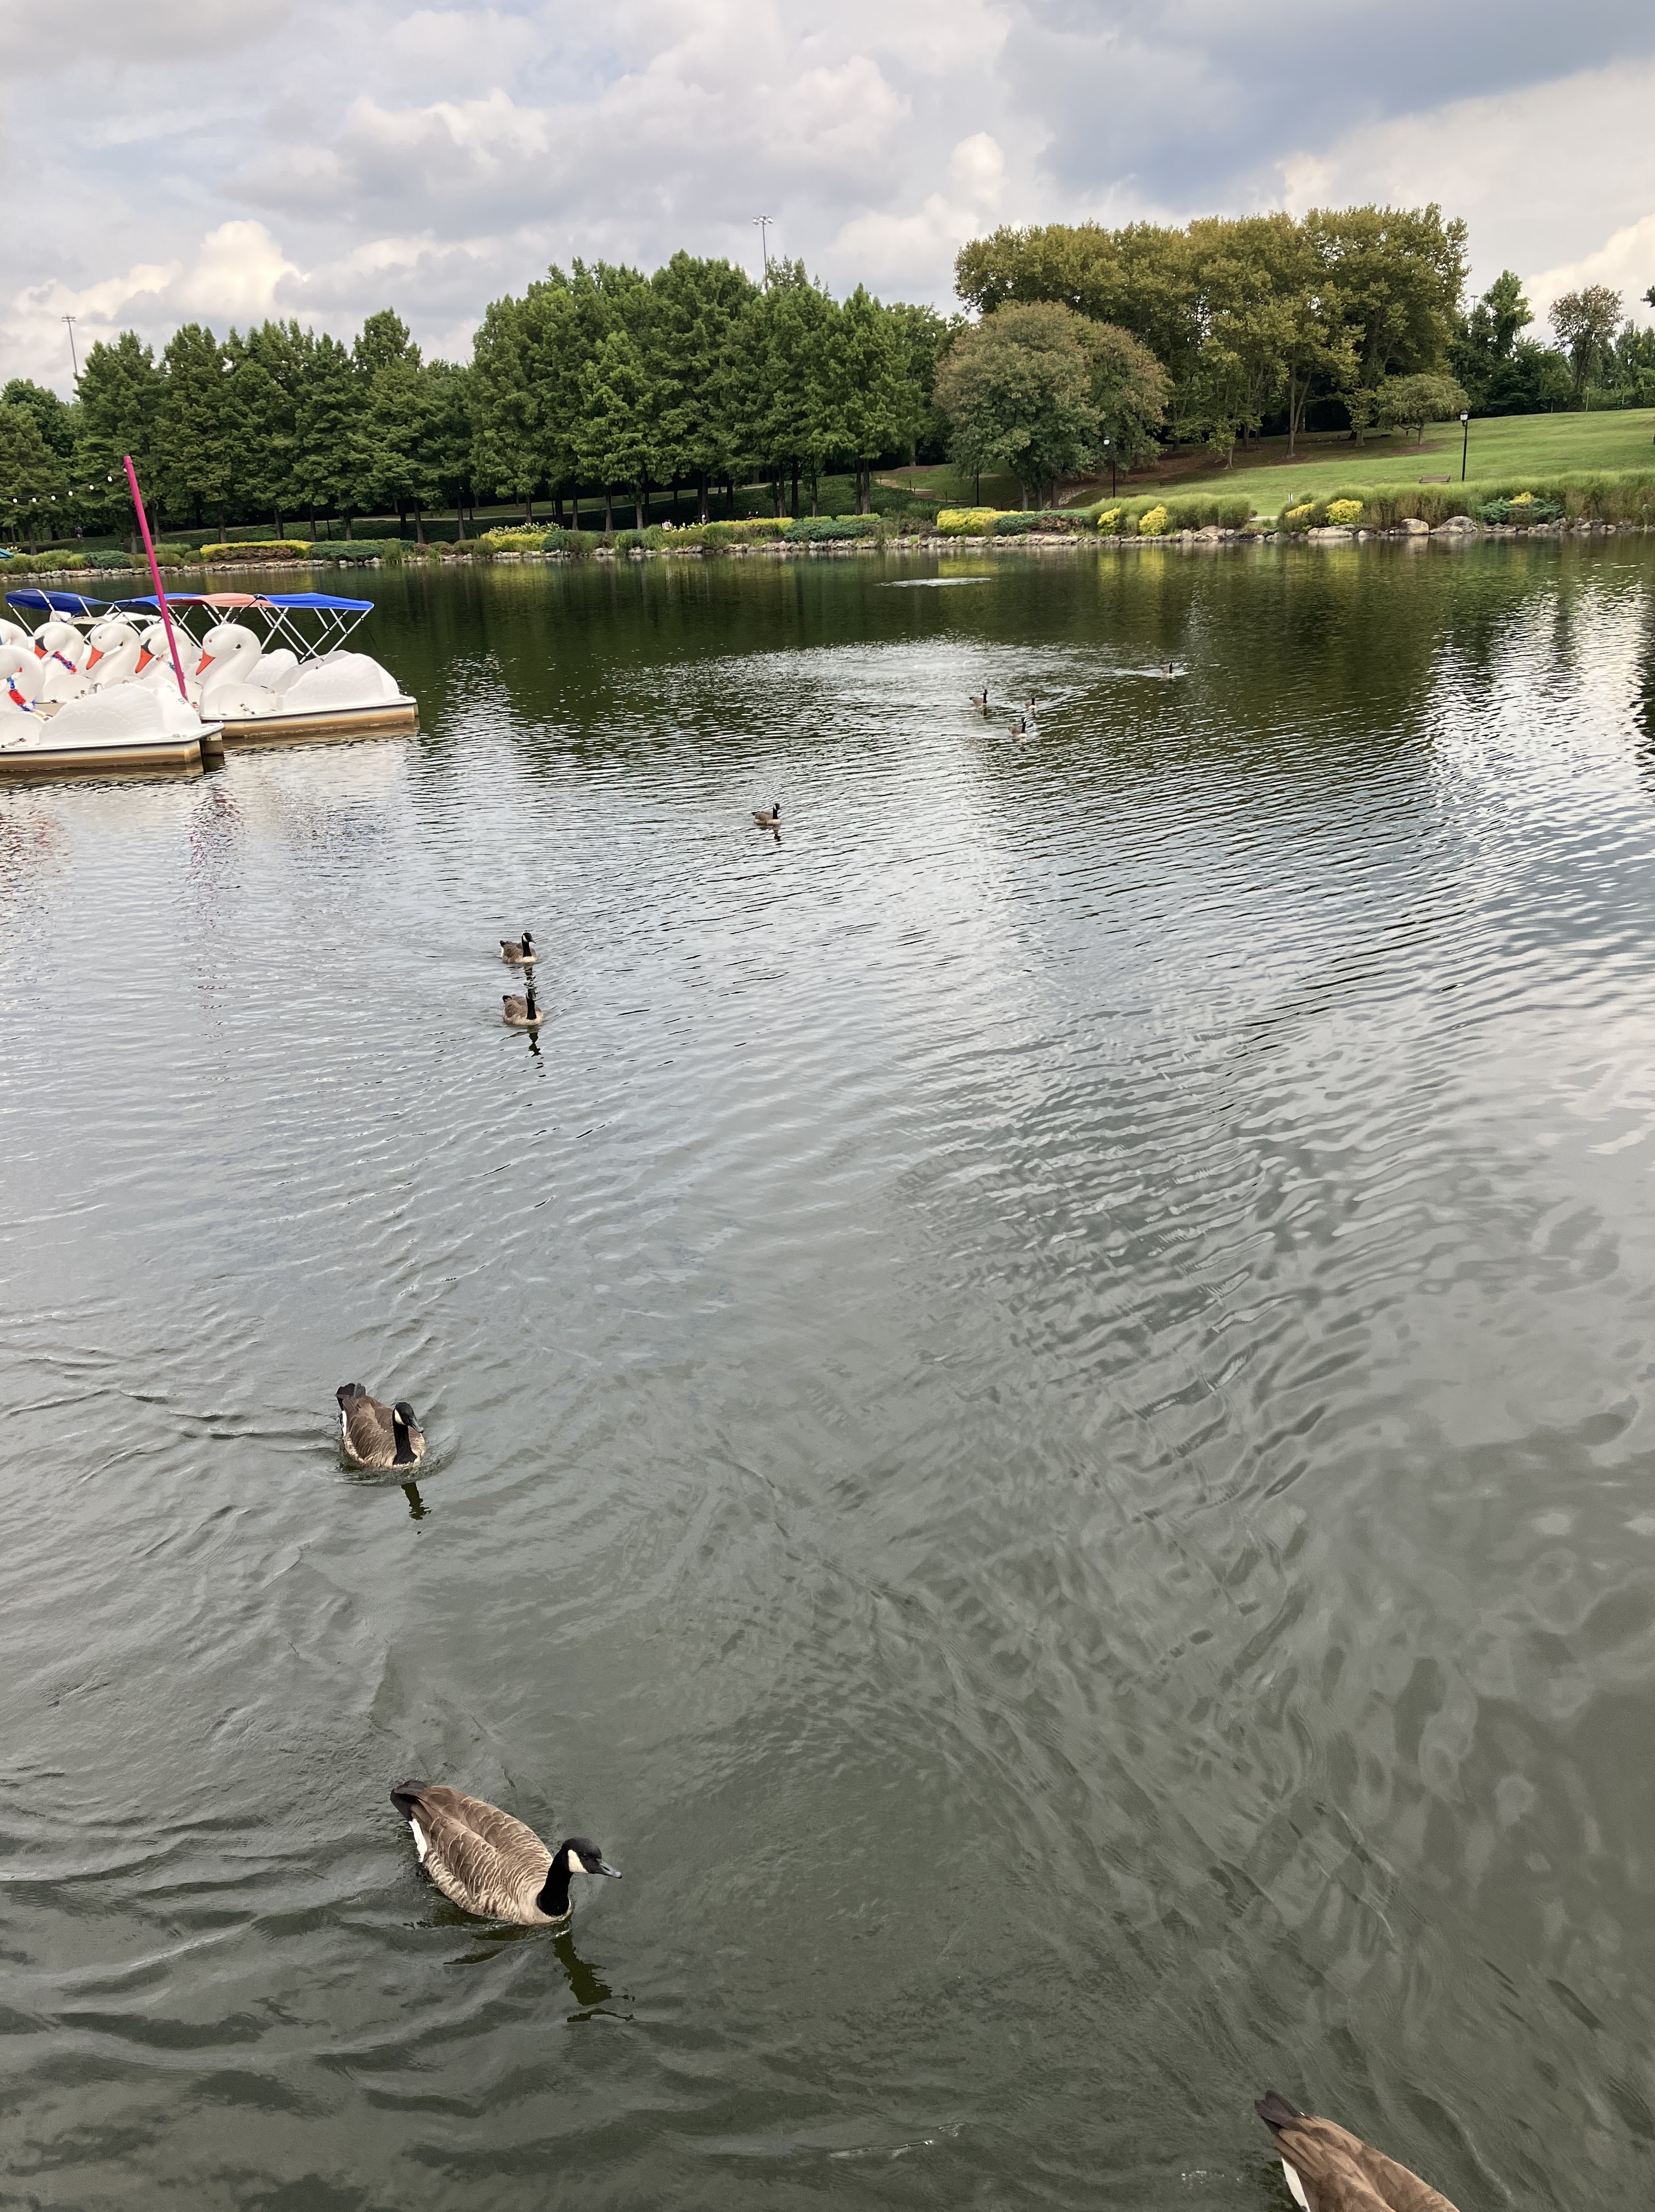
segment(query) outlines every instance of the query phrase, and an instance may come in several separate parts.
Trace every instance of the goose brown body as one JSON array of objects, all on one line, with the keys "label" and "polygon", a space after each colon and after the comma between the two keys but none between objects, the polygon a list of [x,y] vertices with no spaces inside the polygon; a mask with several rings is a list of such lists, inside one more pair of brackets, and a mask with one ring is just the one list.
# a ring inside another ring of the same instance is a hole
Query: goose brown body
[{"label": "goose brown body", "polygon": [[502,994],[502,1018],[507,1025],[525,1029],[534,1029],[541,1025],[544,1017],[538,1006],[532,977],[528,981],[526,996]]},{"label": "goose brown body", "polygon": [[529,966],[534,965],[538,956],[533,949],[531,933],[526,930],[520,941],[500,940],[502,960],[509,964]]},{"label": "goose brown body", "polygon": [[770,810],[757,809],[752,811],[752,819],[756,826],[766,829],[775,829],[780,827],[781,815],[781,803],[779,799]]},{"label": "goose brown body", "polygon": [[1269,2092],[1255,2106],[1274,2138],[1295,2197],[1312,2212],[1457,2212],[1448,2199],[1412,2172],[1330,2120],[1301,2113],[1276,2092]]},{"label": "goose brown body", "polygon": [[357,1467],[371,1469],[413,1467],[423,1457],[426,1442],[411,1405],[405,1399],[390,1407],[374,1398],[357,1382],[339,1386],[336,1393],[339,1411],[342,1449],[347,1460]]},{"label": "goose brown body", "polygon": [[442,1893],[461,1908],[480,1917],[525,1925],[553,1923],[568,1918],[573,1907],[569,1894],[570,1875],[576,1871],[619,1877],[595,1845],[582,1838],[569,1838],[553,1851],[525,1824],[489,1803],[446,1785],[409,1780],[392,1788],[392,1802],[410,1825],[422,1864]]}]

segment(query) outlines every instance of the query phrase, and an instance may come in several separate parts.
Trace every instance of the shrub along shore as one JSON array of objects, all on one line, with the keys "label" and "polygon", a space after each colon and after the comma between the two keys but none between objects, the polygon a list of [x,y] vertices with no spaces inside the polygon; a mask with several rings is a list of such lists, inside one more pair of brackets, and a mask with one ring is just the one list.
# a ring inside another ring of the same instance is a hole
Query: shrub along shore
[{"label": "shrub along shore", "polygon": [[[559,527],[492,530],[458,544],[419,544],[400,538],[249,540],[155,549],[161,568],[186,586],[189,570],[221,574],[251,568],[381,565],[386,562],[553,560],[867,551],[882,546],[1045,550],[1092,544],[1147,545],[1190,541],[1345,543],[1378,537],[1559,535],[1606,530],[1646,530],[1655,525],[1655,471],[1444,484],[1354,484],[1322,497],[1287,496],[1276,515],[1260,515],[1244,494],[1235,491],[1102,501],[1086,508],[1019,512],[973,507],[795,520],[758,518],[598,533]],[[102,550],[88,555],[52,552],[0,561],[0,585],[32,577],[77,578],[97,595],[148,571],[143,557]]]}]

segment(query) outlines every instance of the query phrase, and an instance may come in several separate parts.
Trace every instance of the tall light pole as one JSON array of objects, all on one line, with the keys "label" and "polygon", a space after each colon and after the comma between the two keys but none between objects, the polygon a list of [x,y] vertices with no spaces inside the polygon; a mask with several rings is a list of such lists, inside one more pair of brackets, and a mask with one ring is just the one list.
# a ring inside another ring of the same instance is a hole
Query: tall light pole
[{"label": "tall light pole", "polygon": [[764,286],[768,286],[770,264],[768,252],[768,228],[776,220],[766,215],[762,215],[751,220],[761,231],[761,250],[763,260],[763,280]]},{"label": "tall light pole", "polygon": [[74,381],[78,385],[78,364],[74,332],[74,326],[77,319],[74,314],[65,313],[60,318],[67,326],[71,351],[71,358]]},{"label": "tall light pole", "polygon": [[1111,498],[1116,495],[1116,453],[1111,439],[1106,435],[1102,441],[1104,449],[1108,452],[1111,475]]},{"label": "tall light pole", "polygon": [[1469,410],[1462,410],[1459,416],[1463,428],[1462,482],[1466,481],[1469,451]]}]

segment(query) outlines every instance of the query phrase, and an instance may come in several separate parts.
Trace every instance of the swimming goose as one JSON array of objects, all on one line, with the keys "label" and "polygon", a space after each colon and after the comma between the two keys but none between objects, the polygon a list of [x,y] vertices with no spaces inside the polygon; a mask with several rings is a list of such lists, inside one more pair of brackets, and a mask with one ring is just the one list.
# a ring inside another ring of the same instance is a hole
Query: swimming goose
[{"label": "swimming goose", "polygon": [[530,932],[526,928],[520,941],[500,940],[502,960],[510,964],[532,965],[536,958]]},{"label": "swimming goose", "polygon": [[756,826],[767,829],[779,829],[782,808],[778,799],[770,810],[753,810],[752,819]]},{"label": "swimming goose", "polygon": [[536,1030],[545,1018],[538,1007],[532,979],[531,975],[526,981],[526,997],[502,994],[503,1020],[506,1024],[521,1029]]},{"label": "swimming goose", "polygon": [[605,1862],[600,1848],[586,1838],[569,1837],[551,1851],[528,1826],[492,1805],[449,1787],[411,1779],[393,1787],[390,1794],[394,1808],[409,1823],[421,1864],[443,1894],[465,1911],[485,1918],[522,1924],[540,1924],[566,1920],[571,1913],[570,1880],[575,1873],[618,1879],[621,1873]]},{"label": "swimming goose", "polygon": [[986,714],[989,710],[989,690],[986,682],[982,693],[970,695],[970,702],[973,707],[980,709]]},{"label": "swimming goose", "polygon": [[1411,2172],[1329,2120],[1303,2114],[1273,2090],[1256,2103],[1256,2110],[1273,2134],[1290,2191],[1303,2212],[1456,2212],[1451,2202]]},{"label": "swimming goose", "polygon": [[338,1404],[342,1448],[345,1457],[356,1467],[371,1469],[411,1467],[423,1457],[426,1442],[411,1404],[404,1399],[389,1407],[369,1395],[359,1382],[339,1386],[335,1395]]}]

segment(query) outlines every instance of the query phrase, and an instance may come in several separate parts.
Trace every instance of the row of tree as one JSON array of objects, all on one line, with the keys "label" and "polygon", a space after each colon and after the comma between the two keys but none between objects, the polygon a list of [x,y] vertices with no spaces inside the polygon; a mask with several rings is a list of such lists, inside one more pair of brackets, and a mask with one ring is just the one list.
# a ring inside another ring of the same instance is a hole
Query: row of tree
[{"label": "row of tree", "polygon": [[650,278],[627,267],[574,265],[488,307],[466,365],[426,360],[391,310],[370,316],[352,343],[276,321],[222,339],[198,323],[175,331],[158,359],[130,331],[90,349],[71,404],[42,387],[14,381],[0,395],[0,515],[35,527],[64,518],[106,526],[125,505],[121,456],[131,453],[158,511],[176,523],[218,527],[251,514],[307,519],[395,511],[403,520],[439,505],[463,513],[482,496],[520,499],[531,520],[535,496],[600,495],[608,527],[617,496],[642,507],[653,489],[692,487],[704,520],[715,495],[763,472],[795,514],[830,467],[855,471],[862,508],[879,460],[937,441],[930,392],[950,326],[930,308],[883,305],[861,288],[837,303],[793,263],[776,264],[761,287],[728,263],[678,255]]},{"label": "row of tree", "polygon": [[1347,422],[1359,442],[1371,426],[1421,425],[1459,408],[1510,413],[1559,405],[1655,404],[1655,336],[1623,322],[1621,295],[1600,286],[1564,296],[1551,310],[1555,346],[1528,336],[1533,316],[1511,271],[1464,313],[1465,230],[1433,204],[1416,210],[1371,207],[1110,228],[1095,224],[997,230],[958,256],[958,289],[977,320],[876,300],[861,287],[837,302],[793,262],[773,264],[760,285],[728,263],[678,254],[655,272],[580,261],[487,307],[468,364],[426,360],[394,312],[373,314],[350,344],[286,321],[219,337],[199,323],[176,330],[157,358],[131,331],[91,348],[72,403],[20,380],[0,392],[0,525],[63,536],[65,526],[108,528],[126,511],[121,456],[132,453],[157,509],[174,524],[222,528],[234,520],[339,517],[395,511],[403,522],[439,505],[461,515],[483,498],[550,499],[558,517],[569,495],[644,506],[654,489],[691,489],[701,516],[758,474],[770,482],[776,511],[813,509],[823,472],[851,471],[863,509],[879,461],[950,452],[963,469],[1014,472],[1028,503],[1108,459],[1129,466],[1163,438],[1205,442],[1220,456],[1267,430]]},{"label": "row of tree", "polygon": [[1205,442],[1220,455],[1262,431],[1286,430],[1291,445],[1308,420],[1348,427],[1360,443],[1371,426],[1392,427],[1458,411],[1514,414],[1577,405],[1655,405],[1655,336],[1623,319],[1622,295],[1601,286],[1564,295],[1552,307],[1554,346],[1524,335],[1534,321],[1518,276],[1506,270],[1468,313],[1461,308],[1466,276],[1465,227],[1433,204],[1417,210],[1366,207],[1195,222],[1186,227],[1060,225],[1000,230],[964,247],[956,261],[959,296],[985,317],[1011,303],[1053,302],[1129,333],[1147,346],[1167,374],[1166,429],[1181,442]]}]

